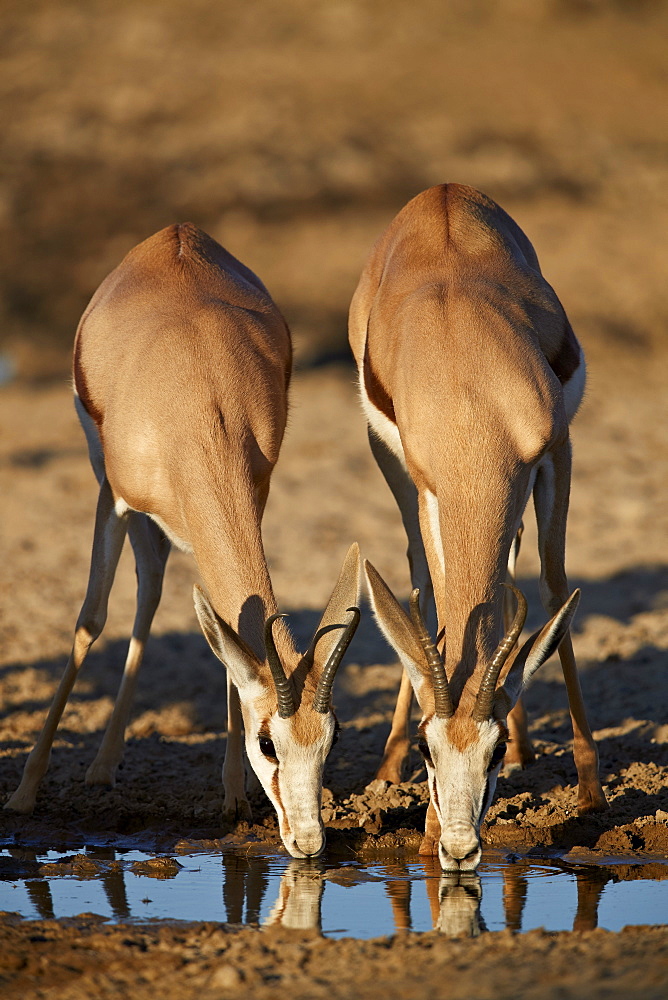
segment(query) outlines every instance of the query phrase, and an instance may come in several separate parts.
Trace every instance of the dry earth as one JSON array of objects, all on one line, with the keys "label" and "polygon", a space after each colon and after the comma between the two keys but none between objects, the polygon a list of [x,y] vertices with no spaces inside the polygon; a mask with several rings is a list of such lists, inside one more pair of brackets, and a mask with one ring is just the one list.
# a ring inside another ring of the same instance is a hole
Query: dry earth
[{"label": "dry earth", "polygon": [[[400,518],[369,454],[350,367],[341,358],[345,311],[365,254],[375,236],[411,194],[444,178],[474,183],[502,202],[528,232],[588,351],[589,395],[574,428],[575,466],[569,537],[569,579],[584,590],[574,638],[610,808],[603,816],[578,819],[565,693],[556,662],[545,666],[526,696],[538,758],[533,768],[502,781],[484,833],[487,843],[523,851],[542,848],[668,858],[668,535],[666,417],[668,286],[665,281],[668,172],[658,109],[666,106],[666,5],[588,2],[468,4],[260,3],[241,10],[198,1],[185,7],[99,2],[7,4],[2,92],[5,157],[2,246],[13,249],[1,268],[5,361],[19,376],[0,390],[2,529],[0,563],[0,799],[14,788],[64,665],[87,576],[95,487],[67,389],[63,345],[95,284],[134,242],[173,220],[192,217],[260,273],[288,315],[299,351],[291,419],[265,518],[265,541],[276,593],[302,643],[309,639],[349,543],[355,539],[398,593],[406,596],[408,580]],[[569,935],[486,935],[476,941],[450,942],[435,935],[362,943],[211,926],[104,927],[93,919],[35,924],[4,918],[0,983],[6,997],[198,996],[312,996],[424,996],[448,978],[450,997],[658,997],[667,994],[666,929]],[[201,840],[223,836],[219,775],[224,746],[224,675],[197,629],[190,596],[195,571],[185,555],[174,553],[139,686],[121,778],[113,791],[86,789],[82,781],[113,703],[134,602],[134,571],[125,552],[112,596],[109,621],[67,708],[33,818],[0,814],[0,838],[74,847],[87,835],[128,836],[168,851],[182,837]],[[426,805],[417,753],[401,787],[369,790],[389,723],[400,671],[367,614],[334,690],[343,734],[327,765],[325,811],[331,841],[364,853],[382,847],[414,851]],[[526,531],[520,567],[533,625],[539,620],[534,532]],[[254,836],[278,842],[272,813],[256,793]]]}]

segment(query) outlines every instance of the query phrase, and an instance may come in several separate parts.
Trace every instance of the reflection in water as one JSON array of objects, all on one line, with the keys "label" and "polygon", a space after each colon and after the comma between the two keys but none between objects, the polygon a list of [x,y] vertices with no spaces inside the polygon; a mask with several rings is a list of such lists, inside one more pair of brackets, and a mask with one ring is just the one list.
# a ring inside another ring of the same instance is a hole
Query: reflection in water
[{"label": "reflection in water", "polygon": [[528,887],[528,881],[520,865],[514,864],[503,877],[503,903],[506,927],[512,931],[519,932],[521,928],[522,914],[525,905]]},{"label": "reflection in water", "polygon": [[439,912],[438,919],[434,924],[434,928],[449,937],[475,937],[486,929],[480,913],[480,907],[482,896],[482,887],[480,877],[473,873],[446,873],[440,878],[439,889]]},{"label": "reflection in water", "polygon": [[[223,872],[223,898],[227,922],[238,924],[259,924],[261,906],[267,889],[270,867],[267,859],[255,858],[251,862],[246,856],[222,852],[221,857]],[[244,900],[246,904],[246,912],[244,921]]]},{"label": "reflection in water", "polygon": [[317,864],[292,859],[281,879],[278,899],[275,902],[265,923],[267,926],[279,924],[292,929],[311,929],[322,931],[321,903],[324,890],[324,880]]},{"label": "reflection in water", "polygon": [[[350,928],[350,933],[387,934],[390,913],[395,934],[425,928],[424,898],[418,884],[425,887],[433,929],[450,937],[474,937],[487,930],[481,911],[485,884],[491,893],[492,913],[498,901],[498,875],[503,874],[503,925],[514,932],[521,931],[532,889],[550,889],[560,873],[577,886],[577,906],[568,902],[574,932],[596,928],[602,890],[608,882],[620,880],[615,868],[518,858],[484,866],[481,874],[443,873],[437,858],[397,859],[391,863],[346,869],[352,880],[338,882],[348,888],[325,893],[327,880],[336,872],[326,871],[323,860],[313,862],[228,852],[193,857],[191,869],[164,863],[166,858],[136,862],[137,852],[119,852],[109,847],[89,847],[85,856],[77,855],[53,860],[44,867],[45,857],[30,849],[5,847],[0,884],[24,882],[33,915],[47,920],[80,912],[73,908],[63,913],[64,898],[57,881],[68,875],[73,886],[81,879],[102,886],[113,919],[125,920],[156,916],[178,919],[218,919],[231,923],[322,930],[323,898],[330,901],[326,908],[328,933],[343,933],[332,926]],[[178,889],[162,895],[159,907],[139,912],[137,886],[128,880],[154,871],[154,878],[171,880],[180,872]],[[544,920],[563,915],[563,894],[555,893],[555,911],[548,898]],[[93,898],[68,889],[67,904],[75,907],[78,899],[90,906]],[[203,902],[196,916],[184,916],[193,899]],[[370,908],[367,926],[359,919],[358,906]],[[222,867],[222,907],[220,901],[218,858]],[[492,918],[492,926],[499,926],[499,918]]]},{"label": "reflection in water", "polygon": [[598,909],[603,888],[614,877],[605,869],[589,866],[585,869],[578,868],[574,871],[577,882],[577,909],[572,930],[577,931],[594,930],[598,925]]},{"label": "reflection in water", "polygon": [[[41,919],[53,919],[55,914],[50,884],[45,878],[28,878],[25,883],[28,895],[38,914]],[[37,864],[38,856],[35,851],[21,848],[8,848],[8,855],[17,860]]]},{"label": "reflection in water", "polygon": [[[104,871],[100,877],[106,897],[114,917],[119,920],[131,918],[131,913],[125,883],[125,874],[120,866],[110,865],[108,870]],[[88,848],[87,854],[93,860],[103,862],[116,862],[116,852],[113,848],[101,847]]]},{"label": "reflection in water", "polygon": [[[425,885],[429,902],[433,929],[451,937],[474,937],[486,929],[480,914],[480,905],[482,897],[481,879],[473,873],[443,873],[437,858],[421,857],[419,863],[425,874]],[[404,862],[393,866],[399,877],[386,882],[386,891],[391,903],[394,923],[397,932],[410,930],[412,925],[410,909],[411,889],[408,864]]]}]

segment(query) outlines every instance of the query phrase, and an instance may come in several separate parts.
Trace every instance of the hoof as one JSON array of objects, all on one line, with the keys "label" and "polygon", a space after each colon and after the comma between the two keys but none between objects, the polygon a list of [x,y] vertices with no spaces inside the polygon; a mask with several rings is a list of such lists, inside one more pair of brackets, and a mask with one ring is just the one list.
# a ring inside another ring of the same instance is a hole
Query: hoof
[{"label": "hoof", "polygon": [[407,761],[410,748],[410,743],[406,738],[402,737],[397,739],[391,739],[386,745],[382,761],[374,779],[389,782],[393,784],[400,784],[402,780],[403,764]]},{"label": "hoof", "polygon": [[590,813],[603,812],[609,808],[605,795],[600,785],[598,788],[588,789],[579,789],[577,810],[579,815],[585,815]]},{"label": "hoof", "polygon": [[85,781],[86,786],[104,786],[110,788],[114,788],[116,781],[116,767],[110,767],[105,764],[92,763],[86,772]]},{"label": "hoof", "polygon": [[438,856],[438,841],[432,836],[425,835],[422,840],[418,852],[418,854],[422,856]]},{"label": "hoof", "polygon": [[502,773],[505,776],[524,769],[529,766],[535,761],[536,757],[535,753],[531,745],[514,747],[511,743],[505,758]]},{"label": "hoof", "polygon": [[382,764],[377,772],[374,780],[377,781],[387,782],[393,784],[400,784],[402,779],[402,769],[393,764]]},{"label": "hoof", "polygon": [[36,793],[23,790],[19,787],[10,797],[4,806],[4,809],[18,814],[27,815],[33,812],[36,801]]},{"label": "hoof", "polygon": [[225,803],[223,810],[223,821],[229,825],[234,826],[238,823],[252,823],[252,811],[249,802],[245,799],[237,799],[232,803]]}]

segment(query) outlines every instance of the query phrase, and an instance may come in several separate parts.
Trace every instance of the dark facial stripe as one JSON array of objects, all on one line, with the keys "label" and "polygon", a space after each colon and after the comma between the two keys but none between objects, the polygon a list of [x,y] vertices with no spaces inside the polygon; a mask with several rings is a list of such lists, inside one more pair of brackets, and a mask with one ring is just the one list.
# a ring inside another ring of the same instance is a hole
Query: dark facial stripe
[{"label": "dark facial stripe", "polygon": [[[280,795],[279,786],[278,767],[276,767],[273,774],[271,782],[272,788],[278,804],[280,807],[281,813],[284,817],[285,811],[282,804],[282,800]],[[280,815],[279,818],[280,821]]]},{"label": "dark facial stripe", "polygon": [[555,357],[549,360],[550,366],[562,385],[566,384],[580,365],[581,357],[579,345],[569,322],[566,320],[563,338]]},{"label": "dark facial stripe", "polygon": [[378,378],[371,365],[368,352],[368,342],[365,349],[363,373],[365,391],[371,403],[393,423],[396,424],[396,418],[393,403],[387,391]]}]

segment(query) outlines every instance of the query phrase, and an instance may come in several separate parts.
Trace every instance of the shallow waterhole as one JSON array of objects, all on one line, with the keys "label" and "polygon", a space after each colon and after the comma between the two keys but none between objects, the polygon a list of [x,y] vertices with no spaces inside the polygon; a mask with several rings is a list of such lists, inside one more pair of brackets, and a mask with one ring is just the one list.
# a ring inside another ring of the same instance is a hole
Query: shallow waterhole
[{"label": "shallow waterhole", "polygon": [[550,931],[585,930],[600,926],[614,932],[629,924],[661,924],[668,921],[668,863],[629,858],[605,859],[605,863],[549,857],[534,858],[487,850],[476,875],[443,874],[436,860],[414,857],[346,861],[324,857],[314,862],[295,861],[256,844],[208,851],[198,850],[161,855],[139,850],[90,845],[78,852],[44,851],[15,846],[0,848],[0,911],[15,912],[28,919],[58,919],[93,913],[112,921],[140,921],[155,919],[222,922],[319,930],[327,937],[371,938],[408,930],[420,932],[435,930],[451,935],[474,936],[484,931],[545,929]]}]

